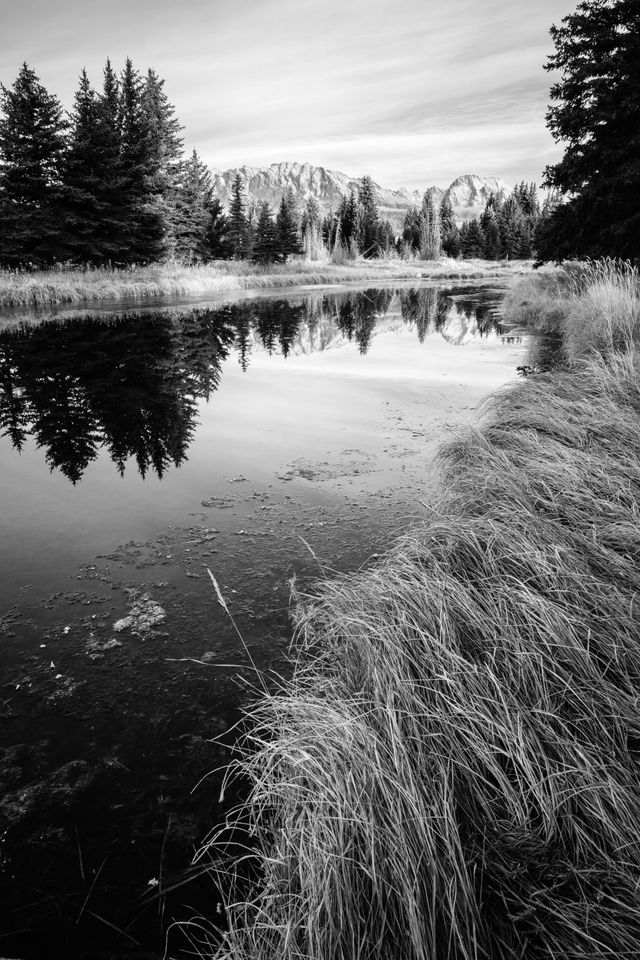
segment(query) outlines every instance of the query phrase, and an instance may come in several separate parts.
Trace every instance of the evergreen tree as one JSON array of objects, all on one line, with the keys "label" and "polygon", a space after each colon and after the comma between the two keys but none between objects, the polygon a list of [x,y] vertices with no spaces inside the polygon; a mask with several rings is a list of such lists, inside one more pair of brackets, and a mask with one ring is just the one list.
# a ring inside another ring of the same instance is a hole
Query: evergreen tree
[{"label": "evergreen tree", "polygon": [[402,240],[408,252],[415,254],[419,251],[421,235],[421,221],[420,212],[415,208],[410,208],[406,213],[404,219],[402,233]]},{"label": "evergreen tree", "polygon": [[32,69],[24,63],[11,90],[0,84],[0,232],[0,261],[7,265],[48,264],[62,254],[59,222],[61,195],[61,172],[65,151],[66,124],[59,101],[47,92]]},{"label": "evergreen tree", "polygon": [[[176,220],[182,220],[183,209],[178,210],[179,199],[178,194],[184,184],[182,127],[175,115],[175,109],[168,99],[164,90],[164,80],[160,79],[154,70],[150,68],[143,86],[141,96],[141,106],[146,140],[145,207],[148,213],[154,215],[162,226],[163,253],[172,253],[176,248]],[[203,177],[202,170],[196,175],[192,157],[188,176]]]},{"label": "evergreen tree", "polygon": [[501,253],[501,242],[500,231],[494,207],[488,203],[484,211],[480,218],[480,225],[483,233],[484,239],[483,251],[482,256],[488,260],[496,260],[500,259]]},{"label": "evergreen tree", "polygon": [[222,204],[219,198],[212,196],[208,205],[209,217],[206,232],[206,243],[207,259],[227,259],[231,256],[228,239],[228,222],[223,210]]},{"label": "evergreen tree", "polygon": [[355,193],[352,188],[348,195],[343,196],[333,221],[328,235],[327,246],[334,250],[337,246],[343,251],[345,259],[349,256],[355,256],[357,252],[358,205]]},{"label": "evergreen tree", "polygon": [[545,69],[560,71],[560,79],[551,88],[547,124],[555,140],[566,144],[563,159],[545,169],[545,185],[559,190],[570,198],[553,210],[549,229],[545,231],[544,246],[537,254],[544,260],[580,256],[598,257],[605,256],[638,258],[640,248],[640,98],[640,6],[637,0],[587,0],[578,4],[575,12],[563,18],[562,26],[550,28],[556,49]]},{"label": "evergreen tree", "polygon": [[358,188],[356,238],[359,252],[364,256],[370,258],[379,254],[379,218],[378,205],[375,185],[369,176],[364,176]]},{"label": "evergreen tree", "polygon": [[440,219],[441,241],[442,252],[449,257],[457,257],[460,253],[460,234],[456,223],[452,206],[449,197],[445,194],[442,199],[440,206]]},{"label": "evergreen tree", "polygon": [[194,150],[190,158],[181,165],[177,188],[172,188],[171,202],[173,206],[171,231],[173,253],[178,259],[191,262],[207,259],[209,255],[208,233],[211,225],[211,207],[213,195],[213,188],[210,172]]},{"label": "evergreen tree", "polygon": [[378,225],[378,231],[377,238],[378,250],[380,254],[388,254],[390,250],[395,248],[395,236],[393,228],[389,221],[380,219]]},{"label": "evergreen tree", "polygon": [[265,200],[260,206],[253,247],[253,259],[262,264],[267,264],[276,260],[279,254],[279,240],[274,219],[268,204]]},{"label": "evergreen tree", "polygon": [[506,259],[517,259],[521,257],[523,227],[523,216],[517,202],[513,197],[509,197],[501,207],[498,218],[501,246],[501,256]]},{"label": "evergreen tree", "polygon": [[124,248],[121,252],[121,258],[130,263],[155,261],[161,258],[165,250],[166,240],[166,223],[161,201],[163,180],[161,166],[161,134],[157,117],[149,106],[149,99],[145,100],[145,85],[130,59],[127,59],[120,83],[120,118],[121,140],[120,162],[121,174],[121,195],[126,214],[127,229]]},{"label": "evergreen tree", "polygon": [[108,58],[103,73],[103,88],[98,103],[97,130],[95,140],[97,156],[93,159],[97,170],[95,188],[96,199],[101,205],[99,230],[95,231],[99,237],[104,261],[120,262],[125,261],[128,247],[128,211],[123,201],[123,181],[121,145],[120,91],[118,78]]},{"label": "evergreen tree", "polygon": [[482,258],[485,244],[485,238],[482,229],[478,220],[474,218],[463,226],[467,227],[464,235],[461,239],[461,243],[463,256],[470,258]]},{"label": "evergreen tree", "polygon": [[276,219],[277,250],[282,262],[285,263],[290,255],[301,255],[304,251],[302,246],[295,213],[295,202],[291,192],[287,191],[282,199]]},{"label": "evergreen tree", "polygon": [[240,174],[236,174],[231,187],[231,199],[229,207],[227,237],[230,250],[234,259],[241,259],[248,256],[250,247],[249,228],[249,222],[246,210],[246,203],[244,193],[244,183]]},{"label": "evergreen tree", "polygon": [[[144,246],[146,253],[146,226],[143,222],[143,206],[145,199],[146,153],[145,149],[146,131],[142,115],[141,99],[142,95],[142,82],[139,74],[134,68],[131,60],[127,59],[121,78],[119,88],[119,125],[121,138],[120,149],[120,195],[125,214],[124,228],[119,258],[126,263],[134,263],[142,259],[140,252]],[[156,237],[158,251],[161,246],[161,230],[158,229]]]},{"label": "evergreen tree", "polygon": [[516,185],[512,192],[512,197],[518,205],[523,215],[532,223],[536,220],[540,213],[540,207],[537,196],[536,183],[526,183],[524,181]]},{"label": "evergreen tree", "polygon": [[103,217],[105,204],[101,197],[103,167],[101,153],[102,142],[101,131],[100,102],[89,82],[86,72],[83,68],[74,102],[74,108],[70,118],[70,131],[69,146],[62,167],[62,179],[63,183],[62,200],[65,256],[79,263],[100,264],[106,259],[102,236]]}]

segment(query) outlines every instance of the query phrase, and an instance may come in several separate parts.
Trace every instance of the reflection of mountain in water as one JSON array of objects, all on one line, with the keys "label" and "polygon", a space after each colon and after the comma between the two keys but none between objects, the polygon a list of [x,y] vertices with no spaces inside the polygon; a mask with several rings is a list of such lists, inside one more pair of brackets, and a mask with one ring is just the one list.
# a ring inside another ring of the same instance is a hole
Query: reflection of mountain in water
[{"label": "reflection of mountain in water", "polygon": [[273,354],[310,353],[352,343],[365,355],[376,332],[409,327],[422,343],[428,332],[436,331],[451,342],[460,344],[495,330],[494,299],[463,299],[451,292],[430,288],[394,290],[389,288],[306,297],[297,301],[266,298],[246,300],[213,309],[195,309],[187,313],[144,313],[113,316],[109,320],[84,317],[59,324],[48,322],[25,332],[0,335],[0,434],[8,436],[18,451],[30,436],[44,451],[50,469],[57,468],[75,484],[102,448],[106,449],[121,474],[131,458],[143,477],[151,470],[161,478],[169,466],[182,464],[195,430],[198,400],[209,399],[220,383],[222,362],[235,350],[243,370],[247,371],[252,351],[261,349]]}]

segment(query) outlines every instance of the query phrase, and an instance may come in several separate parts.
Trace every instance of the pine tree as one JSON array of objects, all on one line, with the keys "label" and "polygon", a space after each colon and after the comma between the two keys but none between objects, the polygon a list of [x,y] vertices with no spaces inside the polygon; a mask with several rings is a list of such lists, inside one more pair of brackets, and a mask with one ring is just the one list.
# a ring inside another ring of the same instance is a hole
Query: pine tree
[{"label": "pine tree", "polygon": [[499,260],[501,253],[501,243],[500,232],[497,219],[493,205],[487,204],[479,222],[483,232],[484,240],[483,251],[482,256],[488,260]]},{"label": "pine tree", "polygon": [[389,251],[395,247],[395,236],[393,227],[389,221],[380,219],[378,223],[377,242],[379,254],[384,255],[389,253]]},{"label": "pine tree", "polygon": [[547,113],[547,125],[556,141],[566,144],[562,160],[545,168],[545,186],[559,190],[570,199],[556,207],[551,217],[551,229],[545,231],[545,246],[537,253],[544,259],[561,259],[571,256],[638,258],[640,247],[640,162],[640,5],[637,0],[586,0],[579,3],[575,12],[563,18],[561,26],[550,28],[555,50],[545,69],[559,71],[559,79],[550,89],[551,104]]},{"label": "pine tree", "polygon": [[358,188],[357,207],[356,239],[359,252],[365,257],[369,258],[377,256],[379,252],[379,216],[376,189],[372,179],[368,176],[363,176]]},{"label": "pine tree", "polygon": [[460,234],[456,223],[452,206],[449,197],[445,194],[442,199],[440,206],[440,220],[441,242],[442,251],[446,256],[453,257],[457,257],[460,253]]},{"label": "pine tree", "polygon": [[246,203],[244,195],[244,182],[239,173],[235,175],[231,189],[231,199],[229,207],[227,236],[230,249],[234,259],[240,259],[248,256],[250,244],[249,239],[249,222],[246,210]]},{"label": "pine tree", "polygon": [[62,108],[56,97],[48,93],[32,69],[24,63],[11,90],[0,84],[0,108],[3,115],[0,119],[0,261],[8,265],[48,264],[62,254],[59,223],[61,170],[65,151],[65,134],[67,126],[62,114]]},{"label": "pine tree", "polygon": [[276,220],[277,250],[282,262],[285,263],[290,255],[301,255],[304,251],[302,246],[295,214],[295,205],[292,193],[288,190],[282,199]]},{"label": "pine tree", "polygon": [[213,187],[210,172],[194,150],[189,159],[182,164],[176,186],[171,188],[172,220],[171,230],[172,236],[172,252],[175,257],[189,263],[206,259],[209,255],[208,234],[211,223],[211,207],[213,196]]},{"label": "pine tree", "polygon": [[139,73],[134,69],[131,60],[127,59],[120,81],[119,92],[119,125],[121,137],[120,156],[120,193],[125,215],[125,227],[119,259],[129,263],[134,263],[140,260],[140,249],[147,246],[143,235],[146,231],[142,221],[142,207],[145,200],[145,178],[146,172],[145,159],[145,132],[141,106],[142,84]]},{"label": "pine tree", "polygon": [[118,78],[108,58],[103,73],[103,90],[98,102],[96,145],[97,156],[94,161],[99,172],[96,186],[96,196],[102,207],[98,233],[104,261],[126,262],[128,246],[128,211],[123,201],[123,177],[121,151],[120,91]]},{"label": "pine tree", "polygon": [[206,233],[206,241],[207,259],[227,259],[231,256],[228,239],[228,223],[227,218],[224,214],[222,204],[219,198],[212,196],[208,206],[209,218]]},{"label": "pine tree", "polygon": [[[154,213],[162,225],[163,239],[162,253],[169,254],[176,250],[176,221],[181,215],[178,211],[178,193],[184,181],[183,160],[183,140],[181,136],[182,127],[176,117],[174,106],[169,102],[164,89],[164,80],[160,79],[154,70],[149,69],[141,94],[141,104],[146,140],[145,206],[149,213]],[[193,156],[190,161],[192,165],[187,176],[194,176]]]},{"label": "pine tree", "polygon": [[78,263],[100,264],[106,259],[102,236],[102,223],[105,204],[100,195],[102,186],[102,172],[100,114],[100,103],[83,68],[75,98],[71,121],[69,144],[62,167],[62,203],[63,239],[66,256]]},{"label": "pine tree", "polygon": [[130,59],[127,59],[120,83],[120,116],[121,138],[120,164],[121,170],[121,194],[127,217],[126,246],[122,252],[123,258],[128,262],[147,262],[159,260],[165,251],[166,231],[164,212],[159,199],[162,195],[161,147],[162,139],[157,116],[144,98],[145,85]]},{"label": "pine tree", "polygon": [[462,251],[464,257],[471,258],[480,258],[483,256],[485,241],[484,235],[482,229],[478,220],[474,218],[464,225],[466,228],[465,235],[462,239]]},{"label": "pine tree", "polygon": [[522,225],[523,217],[517,202],[513,197],[509,197],[501,207],[498,218],[498,223],[500,231],[501,247],[501,256],[505,259],[519,259],[522,243]]},{"label": "pine tree", "polygon": [[277,260],[279,253],[279,240],[275,222],[268,204],[265,200],[260,207],[253,246],[253,259],[262,264],[267,264]]},{"label": "pine tree", "polygon": [[420,211],[415,208],[410,208],[406,213],[404,219],[402,233],[402,239],[407,251],[413,254],[417,253],[420,247],[421,225]]}]

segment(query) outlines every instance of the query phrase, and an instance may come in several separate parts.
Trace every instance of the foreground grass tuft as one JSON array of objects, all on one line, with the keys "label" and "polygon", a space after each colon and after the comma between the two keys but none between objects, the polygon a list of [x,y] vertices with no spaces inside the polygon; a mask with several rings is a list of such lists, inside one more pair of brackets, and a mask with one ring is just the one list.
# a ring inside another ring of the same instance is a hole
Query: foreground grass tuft
[{"label": "foreground grass tuft", "polygon": [[[296,608],[297,656],[292,680],[252,709],[239,773],[251,783],[251,796],[236,825],[250,830],[261,881],[226,907],[230,926],[216,955],[236,960],[312,958],[316,960],[427,960],[637,958],[640,935],[640,374],[637,288],[629,289],[629,313],[606,315],[597,265],[580,289],[567,287],[570,363],[562,370],[525,379],[499,392],[487,402],[482,423],[440,452],[441,497],[427,520],[372,569],[325,583]],[[200,854],[216,859],[227,835],[223,829]],[[578,337],[578,317],[597,317],[601,316]],[[612,281],[621,288],[633,275],[625,268]]]}]

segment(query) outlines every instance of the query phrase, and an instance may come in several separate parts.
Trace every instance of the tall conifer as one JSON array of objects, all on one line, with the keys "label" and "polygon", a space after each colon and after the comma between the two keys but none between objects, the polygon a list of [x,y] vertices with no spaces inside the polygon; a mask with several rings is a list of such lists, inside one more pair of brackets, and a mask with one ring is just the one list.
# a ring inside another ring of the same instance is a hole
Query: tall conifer
[{"label": "tall conifer", "polygon": [[[150,69],[144,82],[141,95],[141,104],[146,143],[145,204],[149,214],[154,213],[162,229],[162,254],[170,253],[175,247],[175,220],[177,215],[178,191],[184,178],[182,167],[183,141],[181,135],[182,127],[175,115],[175,108],[169,101],[164,89],[164,82],[154,70]],[[202,171],[195,173],[197,166],[191,157],[187,177],[202,177]]]},{"label": "tall conifer", "polygon": [[231,253],[236,260],[247,256],[249,251],[249,222],[246,209],[246,203],[244,193],[244,182],[240,174],[236,174],[232,183],[231,192],[231,199],[229,207],[227,237]]},{"label": "tall conifer", "polygon": [[287,191],[282,199],[276,219],[277,250],[283,263],[292,255],[302,255],[303,251],[295,210],[295,201],[291,191]]},{"label": "tall conifer", "polygon": [[260,206],[253,247],[253,259],[262,264],[270,263],[277,259],[279,251],[278,235],[274,218],[266,200]]},{"label": "tall conifer", "polygon": [[63,212],[64,246],[66,256],[77,262],[99,264],[106,260],[103,244],[103,213],[106,205],[101,196],[103,171],[101,151],[100,108],[99,100],[90,84],[85,69],[81,73],[71,118],[69,145],[63,164]]},{"label": "tall conifer", "polygon": [[61,255],[59,216],[61,197],[61,171],[65,150],[66,125],[58,99],[47,92],[32,69],[24,63],[11,89],[0,86],[0,261],[10,265],[50,263]]},{"label": "tall conifer", "polygon": [[379,251],[379,217],[377,196],[375,186],[370,176],[363,176],[358,189],[358,218],[356,234],[359,252],[366,257],[375,257]]},{"label": "tall conifer", "polygon": [[189,159],[183,163],[176,189],[172,188],[171,202],[173,206],[172,219],[173,254],[178,258],[190,262],[207,259],[209,255],[208,242],[208,232],[210,228],[212,195],[213,190],[210,172],[194,150]]}]

